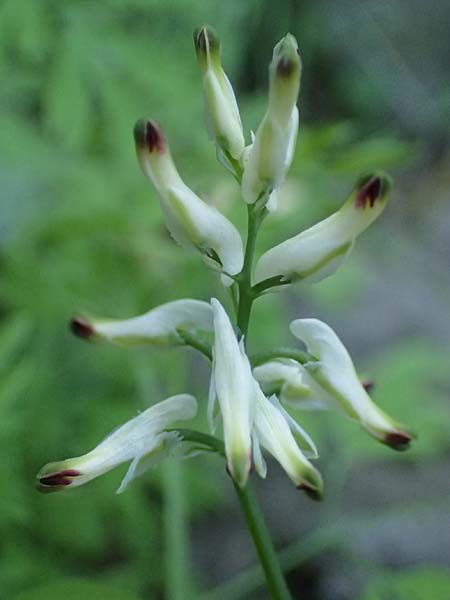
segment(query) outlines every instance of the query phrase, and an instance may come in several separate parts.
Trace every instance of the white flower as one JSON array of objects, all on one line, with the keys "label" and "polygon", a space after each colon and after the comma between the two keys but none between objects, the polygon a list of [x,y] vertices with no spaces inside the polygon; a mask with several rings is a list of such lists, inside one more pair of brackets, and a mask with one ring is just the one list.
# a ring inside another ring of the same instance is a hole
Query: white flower
[{"label": "white flower", "polygon": [[300,85],[301,63],[296,40],[291,34],[287,34],[274,48],[273,57],[269,69],[269,100],[267,112],[258,128],[251,147],[244,152],[244,172],[242,182],[242,192],[246,203],[253,203],[265,195],[272,194],[268,208],[273,211],[276,207],[275,192],[281,186],[292,161],[298,132],[298,111],[296,104]]},{"label": "white flower", "polygon": [[182,299],[163,304],[142,315],[125,320],[78,317],[73,318],[71,322],[72,331],[80,337],[91,340],[101,339],[125,346],[148,344],[161,347],[183,345],[184,341],[178,334],[177,329],[189,331],[212,331],[212,310],[209,303],[192,299]]},{"label": "white flower", "polygon": [[239,111],[233,89],[221,65],[220,54],[220,41],[214,31],[207,25],[194,32],[194,42],[198,60],[202,75],[206,117],[208,130],[211,138],[216,142],[219,150],[225,153],[225,158],[239,160],[244,149],[245,143]]},{"label": "white flower", "polygon": [[211,303],[214,314],[214,334],[213,361],[209,413],[211,426],[215,399],[219,402],[223,422],[224,442],[228,469],[236,484],[243,488],[247,480],[251,466],[251,431],[253,420],[254,383],[249,362],[242,344],[238,342],[230,320],[224,309],[218,300],[212,298]]},{"label": "white flower", "polygon": [[310,462],[307,457],[318,458],[317,450],[312,440],[306,433],[288,414],[281,406],[275,396],[267,399],[255,381],[255,411],[253,445],[253,452],[256,471],[264,478],[266,474],[266,466],[258,445],[263,446],[280,464],[294,484],[316,500],[322,497],[323,483],[321,475]]},{"label": "white flower", "polygon": [[194,248],[200,252],[208,266],[234,276],[241,271],[243,264],[243,252],[242,241],[238,231],[230,221],[217,210],[204,202],[182,181],[173,162],[168,146],[160,128],[153,121],[139,120],[136,125],[134,131],[137,155],[143,172],[153,183],[158,193],[167,228],[177,242],[188,249]]},{"label": "white flower", "polygon": [[352,361],[345,347],[330,327],[317,319],[299,319],[291,322],[290,329],[294,336],[306,344],[309,354],[316,359],[298,367],[302,374],[304,384],[311,388],[312,395],[317,397],[320,403],[326,403],[330,406],[338,408],[351,418],[356,421],[373,436],[382,442],[397,450],[403,450],[407,448],[413,437],[412,433],[403,425],[396,422],[376,405],[370,398],[359,379]]},{"label": "white flower", "polygon": [[194,397],[186,394],[181,394],[169,398],[152,406],[114,431],[96,447],[85,455],[45,465],[37,475],[38,484],[40,491],[55,491],[80,486],[123,463],[131,461],[129,468],[117,492],[121,493],[133,479],[150,467],[154,466],[174,451],[175,447],[182,443],[176,432],[164,432],[166,428],[176,421],[193,419],[197,411],[197,403]]},{"label": "white flower", "polygon": [[355,240],[383,211],[388,202],[389,180],[385,177],[376,174],[361,179],[344,205],[334,214],[308,229],[274,247],[261,256],[256,265],[255,274],[256,283],[273,277],[285,282],[294,282],[298,280],[318,281],[334,273],[352,249]]}]

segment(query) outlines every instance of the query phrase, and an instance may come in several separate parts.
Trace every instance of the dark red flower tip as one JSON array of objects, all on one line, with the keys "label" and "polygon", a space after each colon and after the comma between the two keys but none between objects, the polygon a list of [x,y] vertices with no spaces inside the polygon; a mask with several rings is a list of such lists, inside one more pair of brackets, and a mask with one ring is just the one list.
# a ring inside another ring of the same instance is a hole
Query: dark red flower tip
[{"label": "dark red flower tip", "polygon": [[161,153],[165,151],[165,142],[164,137],[160,129],[154,121],[142,119],[136,123],[134,130],[134,137],[136,145],[140,148],[146,148],[151,153],[154,151]]},{"label": "dark red flower tip", "polygon": [[78,476],[81,474],[78,470],[68,469],[58,472],[49,474],[39,479],[39,485],[46,487],[56,487],[67,486],[71,484],[73,478]]},{"label": "dark red flower tip", "polygon": [[385,444],[398,451],[403,451],[408,449],[411,442],[413,438],[412,436],[406,433],[398,431],[394,431],[396,432],[391,432],[385,436],[384,441]]},{"label": "dark red flower tip", "polygon": [[386,177],[382,177],[375,175],[369,175],[360,179],[357,185],[358,190],[355,202],[355,207],[364,209],[369,204],[372,209],[376,201],[383,198],[387,192],[390,186],[389,181]]},{"label": "dark red flower tip", "polygon": [[277,75],[282,78],[287,78],[294,72],[295,68],[295,61],[290,58],[286,56],[282,56],[278,62],[276,70]]},{"label": "dark red flower tip", "polygon": [[364,380],[363,382],[362,380],[362,385],[367,393],[370,394],[373,390],[375,386],[375,382],[372,380]]},{"label": "dark red flower tip", "polygon": [[92,338],[95,334],[93,326],[86,320],[84,318],[76,316],[71,319],[70,324],[70,328],[72,332],[77,336],[84,339],[88,340]]},{"label": "dark red flower tip", "polygon": [[313,500],[317,501],[321,501],[323,497],[321,492],[317,488],[310,484],[306,482],[303,482],[296,488],[300,490],[304,491],[307,496]]},{"label": "dark red flower tip", "polygon": [[204,25],[194,31],[194,44],[197,51],[205,54],[208,50],[212,52],[218,49],[220,45],[219,39],[215,31],[208,25]]}]

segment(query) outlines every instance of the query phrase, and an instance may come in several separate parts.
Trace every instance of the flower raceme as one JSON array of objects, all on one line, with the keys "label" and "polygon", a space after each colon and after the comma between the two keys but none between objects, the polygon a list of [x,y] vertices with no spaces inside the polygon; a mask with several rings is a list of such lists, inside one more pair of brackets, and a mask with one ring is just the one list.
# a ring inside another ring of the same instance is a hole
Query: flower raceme
[{"label": "flower raceme", "polygon": [[123,320],[113,319],[101,319],[81,317],[74,317],[71,321],[71,329],[78,336],[92,341],[103,340],[124,346],[145,345],[153,345],[159,347],[167,347],[183,345],[184,341],[178,330],[191,331],[212,331],[212,310],[209,303],[193,299],[182,299],[166,303],[153,309],[142,315],[132,318]]},{"label": "flower raceme", "polygon": [[85,455],[45,465],[37,475],[38,487],[42,492],[57,491],[82,485],[123,463],[132,461],[117,493],[123,492],[130,482],[149,468],[158,464],[165,458],[174,453],[182,443],[177,433],[163,431],[174,422],[195,418],[197,410],[197,403],[194,397],[186,394],[180,394],[169,398],[150,407],[114,431],[96,447]]},{"label": "flower raceme", "polygon": [[258,128],[252,144],[244,153],[244,172],[242,182],[242,192],[244,199],[247,203],[253,204],[260,198],[272,194],[267,208],[274,210],[276,206],[275,192],[281,186],[292,162],[298,131],[298,110],[296,104],[300,87],[301,63],[296,40],[291,34],[287,34],[274,48],[273,56],[269,69],[269,99],[267,111]]},{"label": "flower raceme", "polygon": [[256,284],[272,277],[277,282],[294,282],[298,280],[318,281],[334,273],[350,252],[357,236],[370,226],[372,222],[380,216],[387,204],[390,181],[385,175],[373,174],[360,179],[344,205],[331,216],[299,234],[274,247],[261,256],[256,265],[255,274]]},{"label": "flower raceme", "polygon": [[155,122],[141,119],[135,124],[134,135],[138,159],[143,172],[152,182],[158,194],[168,230],[177,242],[188,249],[194,248],[200,252],[208,266],[234,276],[241,271],[243,264],[243,249],[240,234],[231,222],[217,210],[200,199],[182,180],[172,159],[168,145],[161,130]]},{"label": "flower raceme", "polygon": [[223,155],[223,159],[228,162],[238,161],[242,154],[245,144],[240,115],[233,89],[222,67],[220,57],[220,41],[213,29],[207,26],[203,26],[194,32],[194,43],[202,78],[207,127],[210,137],[217,144],[218,156]]},{"label": "flower raceme", "polygon": [[[234,481],[241,487],[245,485],[248,478],[253,459],[259,476],[266,477],[266,468],[260,446],[269,452],[281,465],[295,485],[317,499],[321,497],[323,484],[319,473],[310,462],[306,455],[317,459],[317,450],[309,437],[281,406],[275,397],[267,399],[252,374],[250,364],[242,342],[238,341],[228,316],[223,307],[215,298],[211,302],[214,313],[214,326],[215,336],[213,356],[213,369],[209,412],[211,423],[213,414],[215,397],[219,401],[223,424],[225,448],[228,470]],[[305,453],[299,443],[307,449]]]},{"label": "flower raceme", "polygon": [[254,374],[265,390],[277,391],[283,401],[300,408],[336,408],[358,423],[375,438],[396,450],[406,450],[413,436],[406,426],[396,422],[376,405],[367,393],[357,374],[351,358],[343,344],[329,326],[317,319],[299,319],[291,322],[290,329],[293,334],[306,345],[309,353],[315,359],[302,365],[294,360],[270,361],[254,369]]}]

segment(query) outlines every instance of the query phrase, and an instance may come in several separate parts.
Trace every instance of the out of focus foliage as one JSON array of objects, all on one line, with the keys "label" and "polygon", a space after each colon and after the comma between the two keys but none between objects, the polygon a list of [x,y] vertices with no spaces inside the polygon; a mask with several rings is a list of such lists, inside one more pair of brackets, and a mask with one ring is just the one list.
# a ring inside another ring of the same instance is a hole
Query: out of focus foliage
[{"label": "out of focus foliage", "polygon": [[[199,0],[107,0],[100,2],[41,0],[4,0],[0,4],[0,167],[1,189],[0,252],[0,477],[2,481],[0,590],[2,597],[26,600],[57,597],[116,598],[193,598],[254,562],[251,547],[236,512],[228,480],[216,457],[205,457],[148,473],[121,496],[113,495],[123,471],[112,473],[77,491],[42,497],[33,490],[34,473],[47,461],[85,453],[115,426],[171,392],[192,391],[204,402],[209,372],[201,360],[186,350],[163,354],[84,344],[70,335],[66,321],[75,310],[113,317],[130,317],[171,299],[222,294],[215,275],[173,244],[163,226],[157,200],[136,166],[131,130],[137,118],[148,114],[166,129],[178,167],[188,183],[239,224],[246,222],[237,189],[216,162],[203,125],[201,91],[191,39],[192,29],[206,20],[218,29],[223,40],[225,66],[236,86],[248,136],[264,111],[266,71],[272,45],[289,29],[298,37],[304,63],[299,146],[278,214],[267,220],[261,242],[261,250],[327,215],[340,204],[360,172],[381,167],[396,173],[401,184],[383,221],[360,240],[350,262],[325,283],[266,297],[257,305],[249,343],[260,350],[288,342],[288,319],[313,315],[328,321],[347,342],[361,371],[376,380],[375,399],[399,419],[411,422],[421,437],[409,454],[398,456],[370,440],[350,423],[334,415],[301,414],[302,422],[318,441],[327,489],[323,507],[312,507],[275,469],[262,489],[273,533],[281,546],[292,544],[285,557],[292,589],[306,600],[355,598],[369,581],[365,599],[416,597],[438,599],[448,575],[423,571],[396,579],[389,569],[428,563],[449,566],[450,558],[442,552],[442,538],[450,529],[444,501],[448,492],[450,352],[448,231],[450,212],[440,199],[448,197],[448,142],[443,134],[449,113],[450,89],[442,84],[449,36],[438,37],[449,8],[437,1],[425,17],[418,1],[407,8],[392,3],[274,2],[260,0],[203,3]],[[249,598],[262,579],[250,573],[204,597]],[[296,535],[309,535],[297,552]]]}]

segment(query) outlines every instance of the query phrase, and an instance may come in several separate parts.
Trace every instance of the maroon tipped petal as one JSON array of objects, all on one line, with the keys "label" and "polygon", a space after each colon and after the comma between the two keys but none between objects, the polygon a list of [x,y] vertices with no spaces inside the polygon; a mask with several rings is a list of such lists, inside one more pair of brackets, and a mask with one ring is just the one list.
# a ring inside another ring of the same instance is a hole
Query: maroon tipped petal
[{"label": "maroon tipped petal", "polygon": [[375,384],[373,380],[364,380],[366,381],[362,381],[362,385],[367,393],[369,394],[372,392],[375,385]]},{"label": "maroon tipped petal", "polygon": [[289,77],[294,70],[295,69],[295,65],[294,61],[287,57],[283,55],[280,59],[277,65],[276,71],[278,76],[283,77]]},{"label": "maroon tipped petal", "polygon": [[403,432],[395,431],[397,432],[392,432],[386,435],[384,439],[385,444],[396,450],[401,451],[406,450],[409,446],[409,445],[412,440],[412,436]]},{"label": "maroon tipped petal", "polygon": [[158,152],[164,152],[164,139],[160,130],[153,121],[148,121],[146,125],[145,135],[145,139],[147,147],[150,153],[155,150]]},{"label": "maroon tipped petal", "polygon": [[50,474],[39,479],[39,483],[44,486],[49,487],[69,486],[72,482],[72,478],[79,476],[81,474],[78,470],[68,469],[59,472]]},{"label": "maroon tipped petal", "polygon": [[317,489],[308,483],[304,482],[297,486],[298,490],[304,491],[307,496],[316,501],[318,501],[322,499],[322,495],[321,494]]},{"label": "maroon tipped petal", "polygon": [[383,191],[383,187],[381,178],[376,176],[368,179],[361,187],[357,195],[356,199],[355,204],[357,208],[365,208],[369,202],[371,208],[373,207],[376,201],[381,195]]},{"label": "maroon tipped petal", "polygon": [[72,332],[79,337],[87,340],[91,339],[95,332],[93,326],[86,320],[81,317],[73,317],[70,322],[70,328]]}]

